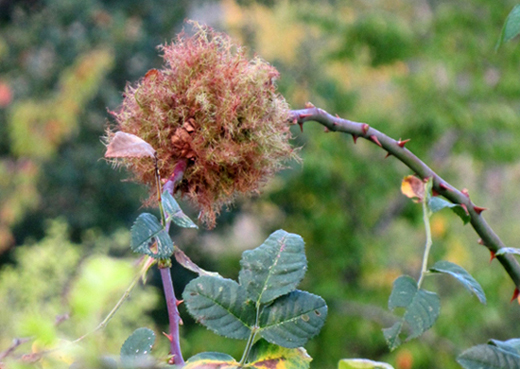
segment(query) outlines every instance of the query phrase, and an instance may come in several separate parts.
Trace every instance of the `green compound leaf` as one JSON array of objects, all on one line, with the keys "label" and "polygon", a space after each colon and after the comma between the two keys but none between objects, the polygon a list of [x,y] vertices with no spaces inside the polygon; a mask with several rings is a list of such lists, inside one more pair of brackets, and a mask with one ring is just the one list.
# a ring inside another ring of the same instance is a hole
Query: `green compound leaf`
[{"label": "green compound leaf", "polygon": [[501,369],[505,368],[510,369],[520,369],[520,339],[511,339],[513,340],[503,341],[491,340],[488,344],[475,346],[465,351],[457,357],[457,361],[464,369]]},{"label": "green compound leaf", "polygon": [[436,196],[437,197],[431,197],[428,203],[428,205],[432,213],[435,213],[445,208],[449,208],[457,215],[461,218],[464,224],[467,224],[470,220],[470,216],[466,209],[464,209],[461,205],[452,203],[440,197]]},{"label": "green compound leaf", "polygon": [[507,254],[513,254],[520,255],[520,249],[516,248],[504,247],[502,248],[500,248],[495,254],[495,256]]},{"label": "green compound leaf", "polygon": [[471,292],[475,294],[481,303],[486,304],[486,299],[484,291],[480,285],[468,272],[458,265],[447,261],[438,261],[429,271],[448,274],[452,276],[458,280],[463,286]]},{"label": "green compound leaf", "polygon": [[248,302],[245,290],[238,283],[233,280],[209,276],[200,276],[189,283],[186,287],[183,293],[183,297],[189,312],[197,321],[216,333],[226,337],[238,339],[248,339],[251,329],[255,321],[255,309],[252,303]]},{"label": "green compound leaf", "polygon": [[203,352],[205,353],[200,353],[188,359],[183,367],[183,369],[237,369],[239,368],[239,363],[232,357],[226,354],[217,352]]},{"label": "green compound leaf", "polygon": [[338,369],[395,369],[391,365],[386,363],[373,361],[365,359],[341,359],[338,365]]},{"label": "green compound leaf", "polygon": [[325,301],[320,297],[304,291],[296,290],[277,299],[270,305],[264,307],[261,312],[259,318],[259,334],[270,343],[289,348],[294,348],[302,346],[312,337],[319,333],[325,321],[327,313],[327,307]]},{"label": "green compound leaf", "polygon": [[138,367],[151,362],[150,353],[155,340],[155,335],[153,331],[147,328],[137,328],[127,339],[121,347],[120,354],[121,361],[124,367]]},{"label": "green compound leaf", "polygon": [[[148,213],[142,213],[135,221],[131,229],[131,247],[134,252],[151,256],[156,259],[167,259],[172,255],[174,247],[171,238],[155,216]],[[149,248],[155,244],[156,244],[156,250]]]},{"label": "green compound leaf", "polygon": [[[410,334],[406,340],[418,337],[432,326],[438,317],[440,309],[440,304],[438,296],[434,293],[418,288],[416,281],[412,278],[408,276],[400,276],[395,280],[392,292],[389,299],[388,306],[391,311],[397,308],[404,308],[405,312],[400,323],[404,321],[410,328]],[[391,328],[383,330],[386,339],[391,349],[395,348],[400,343],[398,337],[402,329],[402,324],[395,323]]]},{"label": "green compound leaf", "polygon": [[173,197],[168,191],[164,191],[161,199],[163,207],[167,217],[166,221],[173,221],[177,226],[185,228],[199,228],[187,215],[186,216],[180,207],[177,202]]},{"label": "green compound leaf", "polygon": [[271,344],[262,339],[253,345],[249,358],[247,367],[261,369],[307,369],[310,367],[311,357],[307,354],[306,350],[302,347],[290,349]]},{"label": "green compound leaf", "polygon": [[508,42],[519,34],[520,34],[520,5],[516,5],[511,11],[505,20],[503,28],[500,36],[495,48],[496,50],[504,43]]},{"label": "green compound leaf", "polygon": [[265,304],[280,296],[293,291],[303,278],[307,268],[307,262],[304,249],[304,242],[301,236],[289,233],[283,230],[278,230],[270,235],[262,245],[253,250],[249,250],[244,252],[240,263],[242,268],[239,274],[239,282],[247,291],[250,299],[257,303]]}]

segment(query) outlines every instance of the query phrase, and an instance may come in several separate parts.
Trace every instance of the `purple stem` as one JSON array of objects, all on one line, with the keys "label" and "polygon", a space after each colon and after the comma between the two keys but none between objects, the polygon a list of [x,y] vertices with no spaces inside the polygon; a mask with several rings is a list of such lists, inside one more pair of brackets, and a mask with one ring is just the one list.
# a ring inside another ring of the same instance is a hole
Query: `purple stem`
[{"label": "purple stem", "polygon": [[[173,364],[181,366],[185,364],[180,347],[179,326],[181,320],[178,308],[178,301],[175,296],[171,275],[170,267],[161,267],[159,268],[161,275],[168,313],[170,329],[171,349],[171,353],[173,356]],[[163,189],[168,191],[173,196],[176,184],[181,181],[185,170],[187,166],[187,160],[180,160],[176,165],[172,174],[168,181],[164,184]],[[169,231],[170,225],[169,221],[165,226],[167,232]]]},{"label": "purple stem", "polygon": [[170,270],[169,266],[164,268],[160,268],[161,277],[167,306],[170,327],[171,349],[171,353],[173,356],[173,364],[180,365],[185,365],[180,346],[179,331],[179,325],[181,320],[177,305],[178,301],[175,296],[174,291]]}]

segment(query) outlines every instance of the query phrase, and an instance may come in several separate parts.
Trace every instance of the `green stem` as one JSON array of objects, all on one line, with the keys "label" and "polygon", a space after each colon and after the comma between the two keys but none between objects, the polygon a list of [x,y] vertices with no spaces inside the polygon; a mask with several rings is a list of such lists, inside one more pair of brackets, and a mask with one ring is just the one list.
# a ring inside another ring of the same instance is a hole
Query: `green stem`
[{"label": "green stem", "polygon": [[428,207],[427,200],[428,196],[426,193],[422,202],[423,214],[423,220],[425,228],[426,238],[426,242],[423,256],[422,265],[420,276],[418,282],[418,288],[420,288],[423,281],[424,276],[428,273],[427,264],[428,266],[428,259],[432,244],[432,240],[430,222],[429,220],[430,216],[430,211]]},{"label": "green stem", "polygon": [[255,324],[251,330],[251,333],[246,344],[246,346],[242,357],[240,361],[239,366],[242,367],[245,363],[249,355],[255,339],[257,333],[259,320],[260,306],[260,305],[257,301],[256,308],[256,313]]},{"label": "green stem", "polygon": [[[362,137],[377,145],[414,171],[421,178],[431,178],[433,182],[433,189],[440,195],[456,204],[464,205],[468,211],[471,218],[471,225],[482,240],[480,243],[487,247],[490,251],[495,252],[506,246],[489,225],[479,211],[475,211],[475,205],[466,194],[458,190],[447,182],[404,146],[407,141],[395,140],[366,124],[352,121],[334,116],[321,109],[312,107],[304,109],[291,111],[290,118],[293,122],[302,125],[307,121],[315,121],[323,125],[330,131],[336,131],[350,134],[354,137]],[[496,256],[516,286],[520,290],[520,265],[512,254]]]}]

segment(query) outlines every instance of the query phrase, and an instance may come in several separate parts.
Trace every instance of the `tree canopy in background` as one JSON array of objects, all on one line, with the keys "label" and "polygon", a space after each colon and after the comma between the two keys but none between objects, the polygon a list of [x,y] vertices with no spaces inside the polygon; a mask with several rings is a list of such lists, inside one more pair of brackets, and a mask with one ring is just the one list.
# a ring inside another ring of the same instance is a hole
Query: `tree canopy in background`
[{"label": "tree canopy in background", "polygon": [[[519,50],[516,41],[502,45],[498,54],[494,51],[504,20],[516,1],[427,1],[381,0],[370,2],[352,0],[308,1],[109,1],[11,1],[2,6],[0,28],[0,247],[4,264],[0,270],[0,306],[10,306],[1,316],[13,318],[0,321],[0,352],[15,337],[34,333],[44,320],[53,324],[56,315],[74,312],[61,326],[43,325],[51,331],[63,329],[71,340],[89,329],[78,320],[82,310],[93,328],[112,305],[80,307],[101,298],[93,293],[90,302],[78,302],[79,294],[88,294],[99,264],[121,262],[122,276],[132,254],[124,247],[126,234],[145,196],[141,187],[120,181],[129,175],[112,170],[102,159],[104,148],[100,141],[110,110],[118,109],[126,83],[135,81],[160,63],[156,46],[168,42],[184,26],[183,19],[192,18],[226,32],[280,70],[279,88],[293,108],[302,108],[308,101],[339,116],[366,123],[395,138],[412,139],[407,146],[453,185],[467,189],[475,202],[490,209],[484,215],[507,244],[514,246],[520,237],[520,228],[515,224],[520,206],[517,184],[520,177],[518,116],[520,107]],[[489,254],[455,215],[440,212],[432,218],[434,249],[432,259],[446,259],[462,265],[483,285],[489,304],[480,307],[475,298],[447,280],[435,288],[445,297],[438,324],[424,336],[389,354],[381,329],[394,321],[385,311],[393,280],[402,273],[416,275],[420,268],[424,236],[420,221],[420,210],[399,193],[401,178],[410,172],[367,142],[353,143],[351,137],[323,132],[322,128],[307,122],[302,133],[293,126],[294,144],[300,146],[304,164],[295,164],[269,183],[260,197],[242,201],[217,219],[217,230],[210,232],[186,230],[173,237],[181,247],[203,266],[236,279],[241,250],[256,246],[278,227],[302,235],[310,264],[302,287],[325,298],[330,308],[323,332],[307,345],[315,367],[335,368],[342,357],[365,357],[388,362],[397,367],[459,368],[454,359],[463,349],[491,338],[506,340],[518,334],[518,305],[509,303],[514,287],[496,262],[488,264]],[[142,299],[137,293],[128,303],[135,315],[125,313],[103,335],[108,351],[121,344],[121,337],[147,316],[163,331],[166,322],[161,302],[151,308],[155,292]],[[236,341],[219,338],[194,324],[185,313],[183,348],[188,356],[203,351],[225,351],[237,357],[243,348]],[[178,295],[192,276],[180,271],[173,275]],[[37,288],[47,292],[23,303],[24,290],[11,292],[23,284],[30,295]],[[50,283],[30,285],[30,269]],[[41,305],[40,315],[13,312]],[[41,267],[25,260],[46,260]],[[121,294],[129,282],[121,276]],[[100,254],[110,254],[101,261],[94,260]],[[106,286],[107,294],[119,295]],[[48,256],[32,255],[38,250]]]}]

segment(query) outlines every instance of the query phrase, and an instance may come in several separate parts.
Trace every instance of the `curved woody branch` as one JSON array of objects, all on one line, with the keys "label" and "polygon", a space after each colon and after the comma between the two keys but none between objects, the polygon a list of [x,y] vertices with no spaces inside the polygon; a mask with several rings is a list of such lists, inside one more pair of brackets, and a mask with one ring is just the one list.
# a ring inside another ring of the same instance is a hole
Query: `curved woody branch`
[{"label": "curved woody branch", "polygon": [[[355,143],[358,137],[367,139],[387,151],[387,156],[394,156],[412,170],[422,179],[433,178],[433,191],[454,203],[459,204],[465,208],[470,216],[470,223],[481,239],[479,243],[485,245],[490,251],[493,258],[497,251],[505,246],[504,244],[481,215],[484,208],[477,206],[471,201],[467,192],[458,190],[443,179],[410,151],[404,147],[408,140],[395,140],[389,137],[365,123],[359,123],[333,116],[322,109],[314,107],[291,111],[290,119],[301,127],[305,121],[315,121],[325,126],[327,130],[347,133],[352,135]],[[496,256],[516,286],[516,291],[520,290],[520,266],[514,257],[509,254]]]}]

